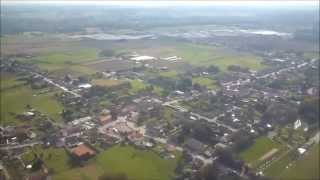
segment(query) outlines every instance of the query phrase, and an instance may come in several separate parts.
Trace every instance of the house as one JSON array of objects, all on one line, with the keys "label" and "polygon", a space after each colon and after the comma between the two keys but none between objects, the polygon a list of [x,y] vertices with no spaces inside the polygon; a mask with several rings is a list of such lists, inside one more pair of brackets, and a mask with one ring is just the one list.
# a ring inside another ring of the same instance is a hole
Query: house
[{"label": "house", "polygon": [[67,126],[67,127],[61,130],[62,135],[65,136],[76,135],[80,135],[81,133],[81,128],[76,126]]},{"label": "house", "polygon": [[128,139],[133,142],[139,142],[143,140],[143,135],[138,131],[134,131],[132,132],[128,135]]},{"label": "house", "polygon": [[100,114],[99,121],[101,125],[104,125],[112,121],[112,118],[111,111],[107,109],[103,109]]},{"label": "house", "polygon": [[112,119],[111,115],[102,115],[99,117],[99,121],[100,125],[104,125],[112,121]]},{"label": "house", "polygon": [[96,154],[95,150],[91,149],[91,148],[84,144],[79,144],[79,145],[71,150],[74,155],[80,159],[86,160],[87,159],[95,155]]},{"label": "house", "polygon": [[70,122],[69,123],[69,124],[74,125],[82,124],[82,123],[92,120],[92,117],[88,116],[87,117],[83,117],[72,121]]},{"label": "house", "polygon": [[78,88],[87,89],[91,88],[93,86],[91,84],[85,83],[83,84],[78,85]]},{"label": "house", "polygon": [[129,125],[128,127],[128,122],[126,121],[121,121],[123,122],[118,122],[108,129],[112,129],[115,132],[121,134],[129,134],[133,132],[133,130]]}]

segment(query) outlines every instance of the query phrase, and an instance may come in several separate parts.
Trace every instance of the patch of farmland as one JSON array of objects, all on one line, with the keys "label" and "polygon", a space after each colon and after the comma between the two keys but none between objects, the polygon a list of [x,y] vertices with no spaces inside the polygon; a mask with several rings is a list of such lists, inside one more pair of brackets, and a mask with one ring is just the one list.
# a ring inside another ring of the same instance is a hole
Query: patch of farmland
[{"label": "patch of farmland", "polygon": [[106,60],[104,61],[100,61],[93,63],[87,64],[88,67],[94,69],[98,71],[116,71],[127,70],[131,69],[135,67],[139,67],[141,65],[134,64],[136,63],[130,60]]},{"label": "patch of farmland", "polygon": [[260,161],[260,160],[264,159],[268,154],[269,157],[269,154],[268,153],[272,151],[272,154],[274,154],[273,152],[274,150],[272,149],[279,149],[282,147],[279,143],[275,142],[270,139],[266,137],[260,137],[255,140],[255,143],[245,150],[240,153],[240,156],[244,161],[252,166],[253,166],[257,165]]}]

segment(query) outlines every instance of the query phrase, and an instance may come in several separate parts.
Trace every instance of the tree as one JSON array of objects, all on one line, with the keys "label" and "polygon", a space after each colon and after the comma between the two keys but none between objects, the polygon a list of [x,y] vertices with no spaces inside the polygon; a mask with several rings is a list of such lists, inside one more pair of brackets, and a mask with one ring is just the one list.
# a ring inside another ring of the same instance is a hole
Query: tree
[{"label": "tree", "polygon": [[303,118],[305,120],[310,124],[320,123],[319,122],[319,97],[305,97],[299,108],[299,113]]},{"label": "tree", "polygon": [[71,110],[67,109],[65,111],[65,108],[62,112],[62,116],[65,122],[68,122],[73,120],[73,112]]},{"label": "tree", "polygon": [[269,105],[263,115],[262,120],[269,122],[272,122],[284,125],[288,123],[292,123],[297,119],[298,115],[298,109],[294,106],[288,105],[290,104],[276,103],[272,103],[274,104]]},{"label": "tree", "polygon": [[234,143],[233,145],[233,149],[237,152],[239,152],[247,148],[253,144],[254,143],[254,139],[251,135],[244,131],[238,131],[238,132],[234,134],[232,140],[233,138]]},{"label": "tree", "polygon": [[104,49],[106,50],[102,50],[100,53],[101,55],[107,57],[111,57],[116,55],[115,51],[111,49]]},{"label": "tree", "polygon": [[190,90],[190,89],[192,86],[192,80],[189,78],[183,78],[177,82],[177,89],[181,90],[182,91],[186,91]]},{"label": "tree", "polygon": [[212,65],[208,67],[207,71],[211,73],[219,73],[220,71],[220,69],[216,66]]}]

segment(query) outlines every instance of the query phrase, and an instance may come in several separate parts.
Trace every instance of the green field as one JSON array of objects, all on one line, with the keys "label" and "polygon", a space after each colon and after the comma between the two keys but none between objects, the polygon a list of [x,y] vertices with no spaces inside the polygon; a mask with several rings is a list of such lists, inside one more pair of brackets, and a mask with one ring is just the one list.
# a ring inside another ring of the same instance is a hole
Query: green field
[{"label": "green field", "polygon": [[223,71],[226,71],[229,65],[238,65],[242,67],[246,67],[253,70],[257,70],[265,67],[261,63],[262,59],[258,57],[248,54],[236,52],[233,52],[220,48],[209,46],[194,44],[189,44],[183,43],[177,45],[176,50],[177,54],[182,57],[184,61],[196,66],[205,66],[214,65],[218,67]]},{"label": "green field", "polygon": [[96,60],[98,56],[98,51],[95,49],[82,49],[82,50],[66,52],[55,52],[49,53],[42,55],[34,57],[32,60],[38,63],[55,64],[77,64],[93,60]]},{"label": "green field", "polygon": [[24,82],[22,81],[18,81],[16,80],[16,76],[8,74],[1,74],[0,89],[1,91],[5,91],[4,90],[19,86],[24,84]]},{"label": "green field", "polygon": [[292,160],[291,156],[289,151],[288,153],[286,153],[279,159],[271,164],[268,168],[263,171],[264,175],[271,177],[278,177],[281,173]]},{"label": "green field", "polygon": [[145,89],[147,86],[142,80],[136,79],[134,80],[130,80],[131,88],[131,93],[137,93]]},{"label": "green field", "polygon": [[98,58],[98,51],[95,49],[82,49],[82,50],[66,52],[54,52],[41,55],[37,56],[32,59],[32,61],[36,63],[40,69],[59,75],[68,73],[73,75],[92,74],[96,72],[92,69],[91,69],[86,66],[81,64],[82,63],[95,60]]},{"label": "green field", "polygon": [[176,78],[178,73],[175,71],[167,71],[165,72],[161,72],[159,75],[163,77],[174,78]]},{"label": "green field", "polygon": [[21,82],[16,80],[16,77],[13,76],[7,77],[1,77],[1,81],[7,89],[1,91],[1,119],[3,124],[8,124],[25,123],[20,120],[16,119],[15,115],[20,114],[26,111],[25,107],[29,104],[33,108],[49,116],[51,119],[56,121],[61,120],[61,116],[59,114],[62,110],[62,106],[54,97],[54,92],[40,93],[43,90],[32,90],[29,85],[23,85],[15,87],[14,84],[20,84]]},{"label": "green field", "polygon": [[319,168],[320,170],[319,163],[319,144],[315,144],[307,153],[303,158],[297,161],[289,168],[284,170],[282,174],[281,173],[280,178],[287,179],[294,179],[292,178],[299,179],[320,179]]},{"label": "green field", "polygon": [[240,153],[240,157],[247,163],[251,165],[252,167],[256,166],[259,162],[258,163],[259,158],[260,158],[271,150],[275,148],[279,149],[280,151],[281,145],[277,143],[266,137],[261,137],[256,139],[254,144],[252,146]]},{"label": "green field", "polygon": [[123,83],[124,82],[119,80],[105,79],[95,79],[90,82],[94,85],[97,85],[107,87],[117,86]]},{"label": "green field", "polygon": [[116,146],[109,150],[102,153],[97,156],[97,163],[107,172],[123,172],[127,174],[130,180],[158,180],[156,179],[163,180],[169,180],[174,174],[174,170],[176,166],[177,159],[168,160],[164,160],[154,153],[149,151],[141,151],[129,146],[124,147]]},{"label": "green field", "polygon": [[[38,154],[42,153],[45,165],[54,172],[53,179],[56,180],[66,180],[64,179],[72,180],[91,179],[95,179],[104,173],[124,173],[128,175],[129,180],[169,180],[173,177],[175,168],[178,160],[177,158],[168,160],[163,159],[153,152],[152,151],[140,150],[130,146],[115,146],[107,150],[102,152],[95,157],[89,160],[83,167],[71,168],[68,162],[68,156],[64,149],[51,148],[45,149],[37,147],[35,149]],[[23,156],[23,160],[26,162],[30,162],[33,158],[31,151],[30,151]]]},{"label": "green field", "polygon": [[204,86],[209,89],[213,90],[218,88],[215,81],[212,79],[205,77],[194,77],[196,78],[192,78],[192,83],[194,84],[196,83],[200,85],[200,86]]},{"label": "green field", "polygon": [[38,155],[43,157],[41,159],[43,160],[45,164],[48,169],[52,169],[54,173],[59,173],[67,170],[71,168],[69,164],[68,163],[68,156],[66,151],[62,148],[47,148],[45,149],[40,146],[35,146],[33,149],[33,150],[34,151],[30,150],[22,156],[22,158],[25,163],[26,164],[30,163],[34,158],[34,152]]}]

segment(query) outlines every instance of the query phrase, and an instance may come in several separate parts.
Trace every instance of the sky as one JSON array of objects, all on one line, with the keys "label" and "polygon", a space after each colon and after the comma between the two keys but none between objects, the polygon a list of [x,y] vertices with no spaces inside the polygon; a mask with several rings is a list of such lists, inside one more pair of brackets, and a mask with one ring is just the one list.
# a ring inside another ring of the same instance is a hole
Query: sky
[{"label": "sky", "polygon": [[282,1],[271,0],[267,1],[261,0],[252,1],[254,0],[248,1],[235,0],[215,1],[193,1],[175,0],[171,1],[151,0],[140,1],[132,0],[121,0],[115,1],[95,0],[91,1],[85,0],[67,0],[63,1],[41,0],[36,1],[32,0],[1,0],[1,4],[19,4],[23,3],[34,4],[50,4],[81,5],[100,4],[109,5],[142,6],[148,7],[171,6],[177,6],[181,5],[188,6],[206,6],[210,5],[235,6],[289,6],[319,6],[319,1],[311,1],[307,0],[301,1],[292,1],[288,0]]}]

